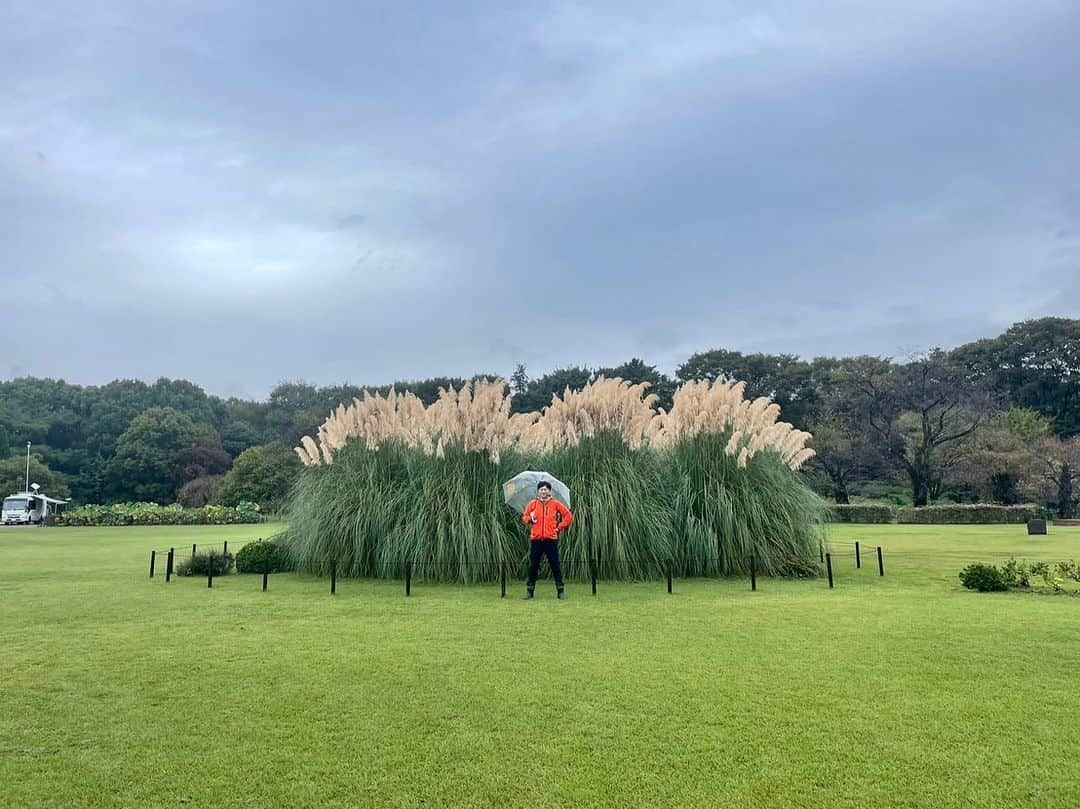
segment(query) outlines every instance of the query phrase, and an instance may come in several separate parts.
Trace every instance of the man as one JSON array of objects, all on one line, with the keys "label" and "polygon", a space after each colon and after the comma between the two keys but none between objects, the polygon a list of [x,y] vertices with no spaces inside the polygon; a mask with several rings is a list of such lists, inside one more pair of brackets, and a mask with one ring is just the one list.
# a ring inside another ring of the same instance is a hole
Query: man
[{"label": "man", "polygon": [[550,482],[542,481],[537,485],[537,498],[532,500],[525,509],[522,520],[524,524],[531,526],[530,567],[525,600],[534,599],[534,590],[542,556],[546,556],[557,588],[557,596],[559,600],[566,600],[564,585],[558,550],[558,535],[570,527],[574,520],[572,512],[566,506],[552,498],[552,488]]}]

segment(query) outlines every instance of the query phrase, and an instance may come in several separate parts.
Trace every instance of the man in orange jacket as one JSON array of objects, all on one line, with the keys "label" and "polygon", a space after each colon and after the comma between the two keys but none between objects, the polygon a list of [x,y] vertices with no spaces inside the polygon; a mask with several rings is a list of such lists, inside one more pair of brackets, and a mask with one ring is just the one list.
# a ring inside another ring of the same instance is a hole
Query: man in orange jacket
[{"label": "man in orange jacket", "polygon": [[573,515],[569,508],[552,498],[551,483],[542,480],[537,487],[537,498],[530,502],[523,513],[522,522],[531,526],[530,567],[525,600],[534,599],[534,590],[542,556],[547,557],[557,588],[557,596],[559,600],[566,600],[564,585],[558,550],[558,535],[573,523]]}]

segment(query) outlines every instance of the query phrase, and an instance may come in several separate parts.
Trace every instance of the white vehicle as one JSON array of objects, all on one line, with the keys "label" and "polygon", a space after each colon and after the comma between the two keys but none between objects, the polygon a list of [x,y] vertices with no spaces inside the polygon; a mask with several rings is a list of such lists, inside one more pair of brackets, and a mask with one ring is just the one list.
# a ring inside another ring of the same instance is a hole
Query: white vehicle
[{"label": "white vehicle", "polygon": [[51,498],[39,493],[37,484],[33,484],[32,491],[16,493],[4,498],[0,520],[4,525],[23,524],[40,524],[48,517],[57,514],[62,506],[66,505],[68,501]]}]

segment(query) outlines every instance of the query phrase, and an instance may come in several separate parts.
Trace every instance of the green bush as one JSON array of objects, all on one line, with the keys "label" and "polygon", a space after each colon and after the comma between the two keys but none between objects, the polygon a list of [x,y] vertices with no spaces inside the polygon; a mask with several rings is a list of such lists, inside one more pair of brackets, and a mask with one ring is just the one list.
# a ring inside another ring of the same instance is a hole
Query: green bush
[{"label": "green bush", "polygon": [[1027,564],[1023,561],[1019,562],[1011,557],[1001,568],[1002,577],[1008,587],[1013,588],[1026,588],[1030,587],[1030,576],[1031,572]]},{"label": "green bush", "polygon": [[175,567],[176,574],[182,576],[208,575],[212,566],[214,576],[226,575],[232,571],[235,560],[233,553],[211,552],[204,552],[182,559]]},{"label": "green bush", "polygon": [[117,503],[109,505],[88,505],[70,509],[58,519],[58,525],[77,526],[175,525],[210,525],[252,523],[262,522],[264,518],[258,504],[243,501],[234,507],[208,505],[201,508],[185,508],[176,504],[163,506],[153,503],[131,503]]},{"label": "green bush", "polygon": [[275,512],[285,500],[292,486],[300,474],[302,466],[298,457],[291,448],[277,443],[250,447],[238,456],[222,482],[217,501],[226,505],[240,504],[245,501],[256,501]]},{"label": "green bush", "polygon": [[1045,585],[1058,592],[1062,591],[1066,578],[1080,583],[1080,567],[1075,560],[1067,560],[1056,563],[1038,562],[1032,564],[1030,570],[1031,574],[1040,576]]},{"label": "green bush", "polygon": [[982,592],[991,592],[1006,591],[1008,586],[1001,572],[996,566],[976,563],[968,566],[960,572],[959,577],[964,587]]},{"label": "green bush", "polygon": [[1058,563],[1059,570],[1064,577],[1080,582],[1080,565],[1074,560],[1067,561],[1063,561]]},{"label": "green bush", "polygon": [[876,524],[893,523],[896,518],[896,509],[886,504],[859,503],[857,504],[830,504],[827,513],[828,521],[836,523],[857,523]]},{"label": "green bush", "polygon": [[294,567],[286,551],[272,539],[260,539],[242,547],[236,554],[236,569],[238,573],[261,573],[265,572],[274,573],[292,571]]},{"label": "green bush", "polygon": [[947,505],[900,509],[897,514],[897,522],[904,524],[991,524],[1002,523],[1023,524],[1032,519],[1042,518],[1045,510],[1036,505],[1009,506],[985,504]]}]

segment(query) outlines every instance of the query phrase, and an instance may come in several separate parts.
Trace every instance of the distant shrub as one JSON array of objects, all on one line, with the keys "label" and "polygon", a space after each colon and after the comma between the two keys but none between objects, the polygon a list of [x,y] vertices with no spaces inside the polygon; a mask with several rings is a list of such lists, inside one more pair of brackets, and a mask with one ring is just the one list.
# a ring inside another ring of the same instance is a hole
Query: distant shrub
[{"label": "distant shrub", "polygon": [[233,553],[209,552],[204,552],[182,559],[175,567],[176,574],[182,576],[208,575],[212,566],[214,576],[226,575],[233,570],[235,559]]},{"label": "distant shrub", "polygon": [[1007,591],[1008,586],[1001,572],[996,566],[976,563],[968,566],[960,572],[959,577],[964,587],[982,592]]},{"label": "distant shrub", "polygon": [[185,508],[200,508],[215,501],[222,484],[223,475],[210,475],[196,478],[184,484],[177,493],[177,502]]},{"label": "distant shrub", "polygon": [[897,514],[897,522],[907,524],[987,524],[1002,523],[1023,524],[1032,519],[1043,518],[1045,511],[1042,507],[1035,505],[1008,506],[985,504],[947,505],[900,509]]},{"label": "distant shrub", "polygon": [[1041,577],[1045,585],[1057,592],[1063,591],[1066,578],[1075,581],[1080,581],[1080,571],[1076,562],[1071,560],[1056,563],[1042,562],[1034,563],[1031,567],[1031,573]]},{"label": "distant shrub", "polygon": [[828,518],[830,522],[843,523],[869,523],[873,524],[890,523],[895,520],[895,510],[892,506],[883,504],[831,504],[828,508]]},{"label": "distant shrub", "polygon": [[1066,560],[1058,563],[1058,568],[1062,576],[1080,582],[1080,565],[1074,560]]},{"label": "distant shrub", "polygon": [[1027,564],[1023,561],[1019,562],[1014,558],[1010,558],[1001,568],[1001,575],[1007,586],[1011,588],[1028,588],[1030,585],[1030,570]]},{"label": "distant shrub", "polygon": [[153,503],[119,503],[108,505],[89,505],[71,509],[58,518],[58,524],[70,526],[178,525],[212,525],[262,522],[264,518],[258,505],[250,502],[242,502],[233,507],[207,505],[200,508],[185,508],[177,504],[163,506]]},{"label": "distant shrub", "polygon": [[236,554],[236,568],[238,573],[261,573],[265,572],[274,573],[290,571],[294,569],[290,559],[284,548],[277,544],[274,539],[260,540],[243,546]]}]

